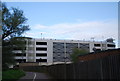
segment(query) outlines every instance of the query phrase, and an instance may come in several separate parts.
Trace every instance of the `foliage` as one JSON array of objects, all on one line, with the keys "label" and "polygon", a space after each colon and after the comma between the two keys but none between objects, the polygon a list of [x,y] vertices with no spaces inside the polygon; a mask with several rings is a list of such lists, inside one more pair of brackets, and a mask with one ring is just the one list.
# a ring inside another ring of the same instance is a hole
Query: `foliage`
[{"label": "foliage", "polygon": [[2,42],[3,45],[2,50],[2,68],[3,70],[7,70],[9,65],[10,64],[14,64],[15,63],[14,59],[14,55],[12,51],[12,44],[11,46],[10,41],[4,40]]},{"label": "foliage", "polygon": [[24,72],[21,70],[6,70],[8,71],[3,71],[2,74],[2,81],[8,81],[12,80],[13,81],[14,78],[16,80],[23,76],[25,76],[25,72]]},{"label": "foliage", "polygon": [[[3,44],[4,44],[3,49],[3,63],[2,63],[4,68],[3,69],[3,70],[7,70],[8,67],[6,67],[10,64],[15,64],[14,54],[15,56],[14,50],[16,49],[21,51],[22,52],[22,56],[21,54],[22,57],[25,52],[26,45],[26,41],[27,37],[15,37],[13,38],[12,38],[8,40],[2,40],[4,41]],[[6,50],[7,50],[7,51],[6,52]]]},{"label": "foliage", "polygon": [[75,48],[74,47],[73,52],[70,57],[71,57],[71,58],[73,62],[77,62],[78,60],[79,55],[83,55],[88,53],[88,51],[84,49]]},{"label": "foliage", "polygon": [[13,46],[13,48],[19,48],[20,50],[24,50],[26,46],[26,42],[25,38],[21,37],[15,37],[11,39],[10,38],[10,42]]},{"label": "foliage", "polygon": [[15,8],[8,9],[6,5],[4,4],[6,3],[2,3],[2,31],[3,29],[2,36],[2,66],[5,71],[7,69],[9,64],[14,64],[15,60],[14,62],[13,46],[15,46],[15,44],[17,44],[16,46],[18,46],[18,41],[16,41],[17,43],[10,42],[13,41],[13,38],[19,36],[19,37],[23,35],[22,34],[26,31],[30,30],[29,26],[27,25],[26,24],[27,19],[24,15],[22,10]]},{"label": "foliage", "polygon": [[2,39],[4,39],[10,37],[10,38],[13,37],[19,36],[26,31],[30,30],[29,26],[25,24],[27,20],[28,19],[24,16],[23,11],[16,8],[14,8],[8,9],[4,3],[2,3],[2,28],[3,32]]},{"label": "foliage", "polygon": [[[20,50],[22,52],[22,55],[21,54],[22,58],[25,56],[23,55],[25,53],[25,49],[26,49],[26,40],[25,37],[14,37],[14,38],[12,38],[10,41],[11,44],[12,44],[12,51],[14,51],[15,49]],[[13,53],[15,53],[13,52]],[[15,55],[15,54],[14,55]]]}]

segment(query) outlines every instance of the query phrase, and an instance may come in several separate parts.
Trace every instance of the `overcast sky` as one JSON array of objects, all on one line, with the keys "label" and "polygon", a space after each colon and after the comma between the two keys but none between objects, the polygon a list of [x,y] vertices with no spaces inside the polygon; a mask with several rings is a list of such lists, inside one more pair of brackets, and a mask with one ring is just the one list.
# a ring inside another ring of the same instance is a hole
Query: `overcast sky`
[{"label": "overcast sky", "polygon": [[117,43],[118,37],[118,3],[116,2],[44,2],[46,3],[40,2],[7,2],[6,4],[9,8],[12,7],[16,7],[24,11],[24,15],[28,18],[28,22],[27,23],[30,27],[32,29],[23,35],[35,38],[41,38],[41,34],[42,32],[42,37],[46,38],[61,39],[68,39],[87,40],[91,40],[91,37],[94,37],[97,41],[113,37],[116,41]]}]

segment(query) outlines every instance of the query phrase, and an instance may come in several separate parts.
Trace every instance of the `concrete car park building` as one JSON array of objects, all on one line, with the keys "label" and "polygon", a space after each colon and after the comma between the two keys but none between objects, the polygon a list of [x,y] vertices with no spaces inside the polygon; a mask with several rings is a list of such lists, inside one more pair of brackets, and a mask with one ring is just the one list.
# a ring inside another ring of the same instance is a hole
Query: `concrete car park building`
[{"label": "concrete car park building", "polygon": [[67,62],[71,62],[71,60],[70,55],[72,54],[72,50],[75,48],[85,49],[89,51],[90,52],[94,52],[95,50],[98,51],[102,50],[115,49],[115,44],[112,39],[108,39],[104,41],[89,41],[73,40],[64,40],[48,39],[42,39],[32,38],[30,39],[26,39],[26,47],[24,55],[21,50],[15,50],[14,52],[16,56],[15,57],[16,61],[19,62],[23,61],[26,62],[43,62],[48,63]]}]

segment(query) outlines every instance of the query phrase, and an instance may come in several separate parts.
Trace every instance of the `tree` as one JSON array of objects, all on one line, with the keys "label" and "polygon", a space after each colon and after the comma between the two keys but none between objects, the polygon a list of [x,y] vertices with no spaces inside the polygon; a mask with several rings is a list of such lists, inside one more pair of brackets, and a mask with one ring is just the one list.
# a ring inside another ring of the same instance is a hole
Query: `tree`
[{"label": "tree", "polygon": [[15,52],[14,53],[15,49],[21,51],[22,55],[21,53],[22,60],[23,62],[24,53],[25,55],[26,45],[26,41],[25,37],[15,37],[11,39],[10,42],[12,46],[12,50],[15,56],[16,53]]},{"label": "tree", "polygon": [[27,20],[28,19],[24,16],[23,11],[16,8],[14,8],[8,9],[4,3],[2,3],[2,31],[3,29],[2,39],[9,38],[7,37],[11,38],[14,37],[19,36],[26,31],[30,30],[29,26],[25,24]]},{"label": "tree", "polygon": [[26,54],[26,50],[27,50],[29,49],[25,46],[28,45],[27,41],[28,42],[29,40],[29,45],[30,43],[31,45],[30,39],[33,39],[29,37],[15,37],[11,39],[10,42],[12,45],[12,49],[15,56],[15,54],[18,54],[13,51],[16,51],[17,52],[18,50],[21,51],[22,54],[20,54],[22,58],[22,63],[24,60],[23,61],[24,54]]},{"label": "tree", "polygon": [[28,27],[30,26],[26,25],[26,23],[27,19],[24,15],[22,10],[15,8],[12,7],[11,9],[8,9],[6,5],[4,4],[6,3],[2,3],[2,32],[3,30],[2,37],[2,60],[3,68],[8,68],[6,67],[10,64],[13,64],[14,63],[14,59],[13,55],[14,56],[12,51],[13,51],[12,47],[13,47],[12,38],[17,37],[21,37],[23,33],[31,29]]},{"label": "tree", "polygon": [[84,49],[75,48],[74,47],[73,52],[70,56],[73,62],[77,62],[78,60],[79,55],[83,55],[88,53],[88,51]]},{"label": "tree", "polygon": [[10,41],[6,41],[8,40],[2,42],[2,65],[3,69],[2,67],[3,70],[7,70],[9,65],[14,64],[15,63],[14,59],[14,55],[12,51],[12,44],[11,46]]}]

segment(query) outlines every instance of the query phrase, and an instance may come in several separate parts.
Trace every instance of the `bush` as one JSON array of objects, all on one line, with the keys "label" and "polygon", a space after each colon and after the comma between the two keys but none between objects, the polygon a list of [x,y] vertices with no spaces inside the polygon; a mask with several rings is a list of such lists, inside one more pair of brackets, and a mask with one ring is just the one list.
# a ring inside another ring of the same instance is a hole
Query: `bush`
[{"label": "bush", "polygon": [[20,77],[25,76],[25,72],[24,72],[21,70],[6,70],[8,71],[3,71],[2,76],[2,81],[10,81],[10,80],[14,81],[19,79]]}]

